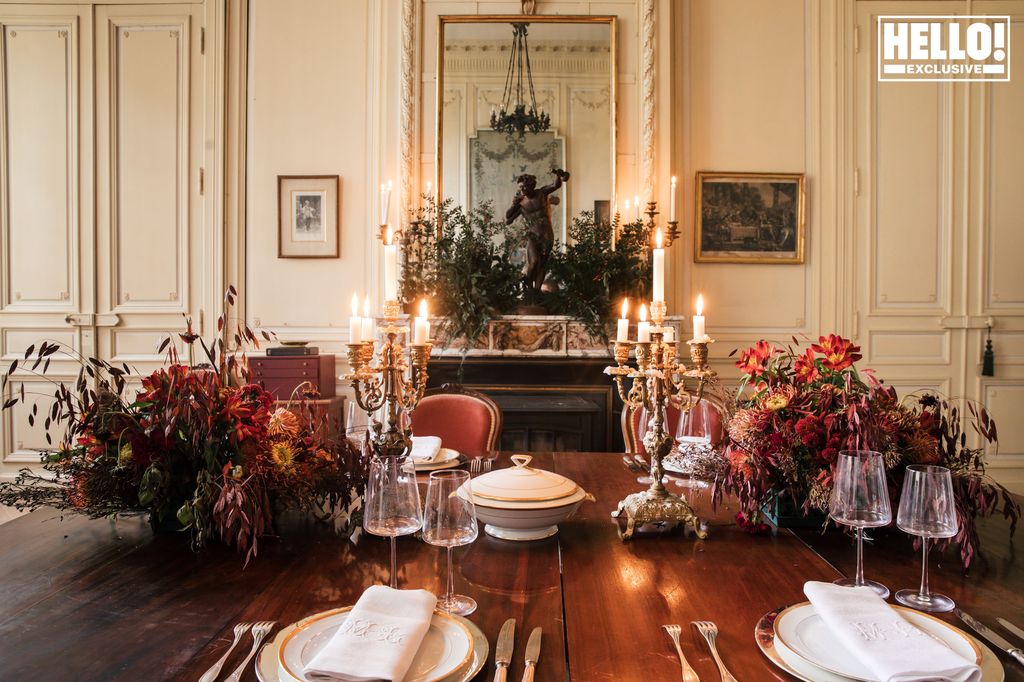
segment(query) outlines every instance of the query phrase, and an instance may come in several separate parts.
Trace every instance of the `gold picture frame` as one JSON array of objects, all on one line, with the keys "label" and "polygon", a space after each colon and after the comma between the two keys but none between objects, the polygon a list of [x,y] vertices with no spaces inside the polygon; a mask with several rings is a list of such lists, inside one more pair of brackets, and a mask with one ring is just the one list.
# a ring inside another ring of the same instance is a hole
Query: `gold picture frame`
[{"label": "gold picture frame", "polygon": [[705,263],[801,264],[805,262],[805,176],[801,173],[737,173],[698,171],[695,180],[695,219],[694,262]]},{"label": "gold picture frame", "polygon": [[336,175],[279,175],[277,179],[278,191],[278,258],[338,258],[340,254],[340,177]]}]

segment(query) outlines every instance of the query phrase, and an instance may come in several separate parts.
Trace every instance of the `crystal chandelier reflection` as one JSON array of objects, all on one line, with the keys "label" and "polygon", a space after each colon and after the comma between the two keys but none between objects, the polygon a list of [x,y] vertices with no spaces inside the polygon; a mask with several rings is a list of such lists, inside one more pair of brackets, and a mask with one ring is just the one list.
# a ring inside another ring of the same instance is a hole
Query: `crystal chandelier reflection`
[{"label": "crystal chandelier reflection", "polygon": [[491,128],[496,131],[523,138],[526,132],[539,133],[547,130],[550,126],[550,116],[537,107],[527,42],[527,23],[513,23],[513,41],[500,112],[492,111],[490,119]]}]

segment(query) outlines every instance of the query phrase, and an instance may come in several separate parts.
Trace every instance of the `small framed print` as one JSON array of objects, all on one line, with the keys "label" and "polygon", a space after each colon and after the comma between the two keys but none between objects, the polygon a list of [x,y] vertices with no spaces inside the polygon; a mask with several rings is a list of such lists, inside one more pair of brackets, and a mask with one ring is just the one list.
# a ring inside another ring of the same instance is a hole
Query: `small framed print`
[{"label": "small framed print", "polygon": [[278,258],[337,258],[340,254],[339,204],[340,180],[338,175],[310,175],[306,176],[278,176],[278,197],[279,219]]},{"label": "small framed print", "polygon": [[786,173],[722,173],[701,171],[696,174],[695,262],[782,264],[804,263],[805,223],[804,174]]}]

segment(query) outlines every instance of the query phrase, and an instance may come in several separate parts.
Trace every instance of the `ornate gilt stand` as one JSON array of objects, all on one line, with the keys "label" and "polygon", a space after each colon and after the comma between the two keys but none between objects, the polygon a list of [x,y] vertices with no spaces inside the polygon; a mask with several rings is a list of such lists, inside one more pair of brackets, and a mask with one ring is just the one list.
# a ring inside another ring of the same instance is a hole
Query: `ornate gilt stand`
[{"label": "ornate gilt stand", "polygon": [[426,388],[428,375],[427,368],[432,346],[429,341],[424,344],[409,344],[409,361],[405,356],[402,340],[409,337],[409,327],[397,324],[401,309],[397,299],[384,302],[385,325],[379,329],[383,337],[376,363],[374,357],[375,345],[373,340],[347,346],[348,361],[352,371],[343,378],[351,382],[358,406],[370,415],[384,406],[384,424],[377,420],[373,422],[371,443],[377,456],[403,457],[411,449],[411,434],[409,428],[401,423],[401,409],[413,410],[423,396]]},{"label": "ornate gilt stand", "polygon": [[[629,366],[630,343],[615,343],[615,358],[617,365],[607,367],[604,372],[613,377],[620,397],[627,406],[634,409],[645,408],[650,418],[643,442],[650,459],[650,475],[652,482],[647,490],[629,495],[619,503],[612,516],[626,519],[626,529],[619,534],[624,541],[632,538],[636,528],[648,523],[665,522],[673,526],[681,524],[703,539],[707,536],[698,517],[683,497],[669,492],[663,485],[663,459],[673,449],[674,437],[666,432],[665,415],[667,406],[675,399],[684,415],[702,400],[706,386],[716,381],[716,374],[707,367],[708,347],[711,339],[690,342],[692,369],[677,361],[675,344],[664,343],[666,305],[655,300],[652,304],[651,342],[635,342],[636,368]],[[692,392],[687,386],[687,380],[696,385]],[[632,380],[627,391],[626,379]]]}]

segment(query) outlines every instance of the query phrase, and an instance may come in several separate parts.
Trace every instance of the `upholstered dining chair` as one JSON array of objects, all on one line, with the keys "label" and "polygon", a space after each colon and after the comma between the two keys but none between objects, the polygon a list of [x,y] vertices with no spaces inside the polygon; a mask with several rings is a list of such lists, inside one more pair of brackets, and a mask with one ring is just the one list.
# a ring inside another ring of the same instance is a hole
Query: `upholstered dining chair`
[{"label": "upholstered dining chair", "polygon": [[[640,454],[646,456],[646,451],[639,437],[641,417],[643,413],[643,409],[626,407],[622,413],[622,428],[626,452]],[[721,443],[724,438],[724,429],[722,415],[718,408],[708,401],[701,401],[692,411],[692,415],[699,422],[703,416],[710,432],[711,444],[716,445]],[[667,411],[666,430],[672,437],[676,435],[681,414],[677,408],[670,406]],[[708,435],[706,434],[691,433],[687,435]]]},{"label": "upholstered dining chair", "polygon": [[455,385],[447,384],[439,388],[428,390],[412,413],[412,433],[417,436],[436,436],[441,438],[443,447],[453,449],[464,454],[481,454],[497,449],[502,427],[502,415],[500,407],[487,395]]}]

